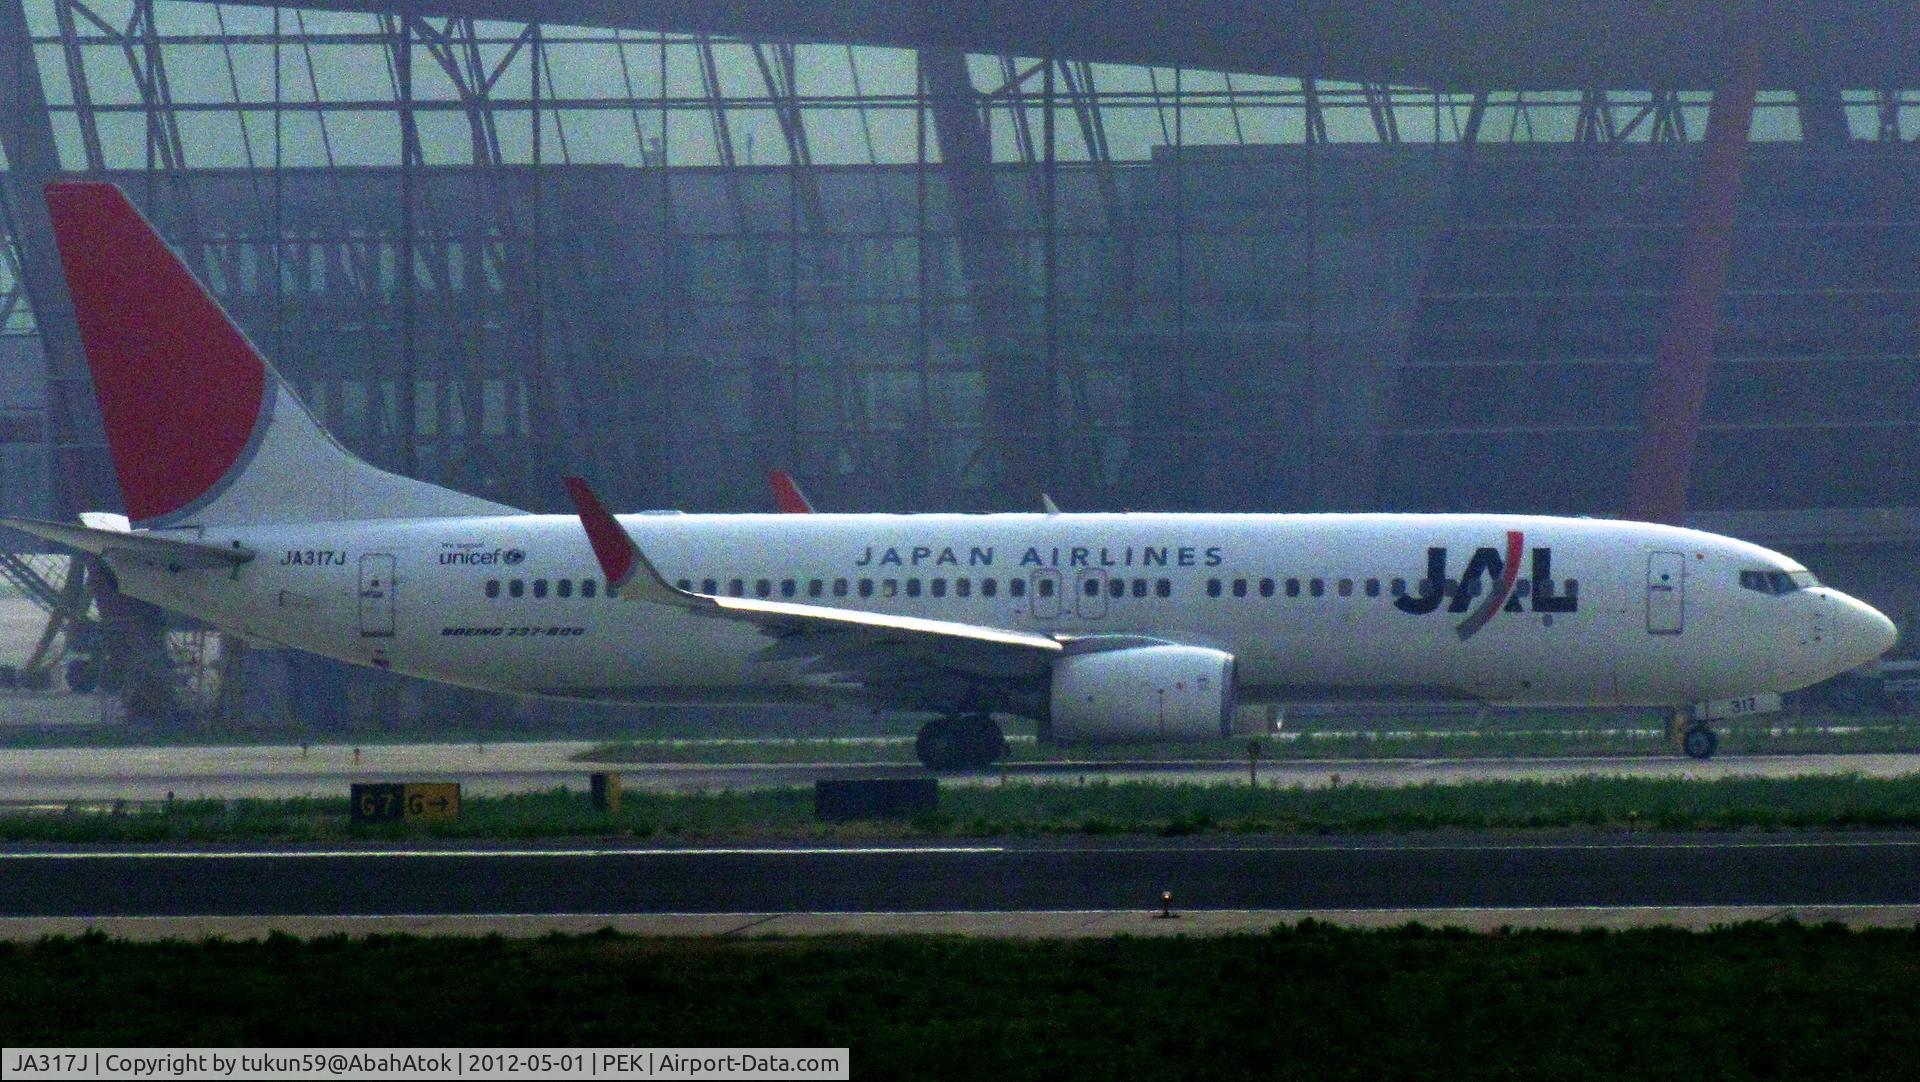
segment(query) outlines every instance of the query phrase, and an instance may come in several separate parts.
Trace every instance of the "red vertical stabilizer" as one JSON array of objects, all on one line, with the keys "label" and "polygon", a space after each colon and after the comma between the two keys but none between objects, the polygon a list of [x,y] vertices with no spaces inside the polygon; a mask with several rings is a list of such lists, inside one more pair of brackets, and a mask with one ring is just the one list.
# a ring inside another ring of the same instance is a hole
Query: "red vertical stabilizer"
[{"label": "red vertical stabilizer", "polygon": [[243,460],[262,421],[268,383],[267,368],[258,353],[119,189],[107,183],[65,183],[46,186],[46,197],[108,441],[129,517],[137,524],[170,518],[213,496]]}]

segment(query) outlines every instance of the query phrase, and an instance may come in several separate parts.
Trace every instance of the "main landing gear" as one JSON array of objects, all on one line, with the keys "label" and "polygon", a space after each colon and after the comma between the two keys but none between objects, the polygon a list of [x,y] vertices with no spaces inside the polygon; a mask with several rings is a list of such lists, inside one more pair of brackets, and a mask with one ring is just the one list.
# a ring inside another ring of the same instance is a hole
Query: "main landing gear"
[{"label": "main landing gear", "polygon": [[982,768],[1006,756],[1007,744],[999,726],[986,715],[966,715],[934,719],[922,727],[916,739],[916,752],[921,762],[931,770],[953,770]]},{"label": "main landing gear", "polygon": [[1682,740],[1682,746],[1686,755],[1697,760],[1710,760],[1717,750],[1718,738],[1714,731],[1705,724],[1695,723],[1686,727]]}]

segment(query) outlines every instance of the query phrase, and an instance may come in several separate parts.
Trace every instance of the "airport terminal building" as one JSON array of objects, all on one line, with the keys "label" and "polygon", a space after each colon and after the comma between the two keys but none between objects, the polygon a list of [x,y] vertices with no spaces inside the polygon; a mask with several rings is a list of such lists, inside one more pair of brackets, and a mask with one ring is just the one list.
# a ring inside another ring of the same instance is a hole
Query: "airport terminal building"
[{"label": "airport terminal building", "polygon": [[[309,7],[142,0],[0,0],[0,367],[0,508],[46,518],[119,505],[37,190],[59,176],[113,179],[144,209],[346,445],[377,464],[531,510],[563,511],[562,474],[588,475],[617,506],[769,511],[768,468],[790,469],[822,511],[1032,510],[1044,490],[1069,509],[1500,511],[1673,518],[1780,548],[1911,628],[1920,609],[1920,101],[1911,26],[1826,68],[1738,17],[1688,19],[1631,64],[1597,44],[1527,39],[1465,58],[1345,47],[1336,26],[1307,48],[1251,57],[1223,31],[1148,50],[1115,29],[1063,37],[901,27],[892,4],[855,4],[832,26],[766,4],[750,26],[682,4],[334,3]],[[161,657],[178,691],[196,680],[172,630],[58,571],[19,537],[4,570],[59,626],[48,650]],[[1489,4],[1461,3],[1461,32],[1484,44],[1508,34]],[[1646,475],[1678,462],[1680,502],[1647,502]],[[217,707],[242,725],[273,709],[229,693]],[[269,685],[297,662],[262,653],[245,670]]]}]

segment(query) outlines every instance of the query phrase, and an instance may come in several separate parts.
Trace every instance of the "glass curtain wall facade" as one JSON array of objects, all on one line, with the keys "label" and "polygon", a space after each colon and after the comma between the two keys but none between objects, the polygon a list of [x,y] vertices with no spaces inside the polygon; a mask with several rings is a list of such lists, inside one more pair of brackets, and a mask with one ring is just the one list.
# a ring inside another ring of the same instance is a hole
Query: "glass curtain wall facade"
[{"label": "glass curtain wall facade", "polygon": [[[1028,509],[1042,487],[1077,508],[1620,511],[1708,96],[1624,90],[1471,94],[1218,73],[823,45],[781,46],[608,30],[164,2],[28,0],[24,7],[62,169],[117,180],[153,215],[344,441],[376,462],[535,509],[561,507],[556,476],[581,469],[624,505],[735,511],[768,507],[762,470],[789,467],[826,510]],[[1902,92],[1859,91],[1816,102],[1767,91],[1759,104],[1695,492],[1699,507],[1749,510],[1905,506],[1920,502],[1915,386],[1915,155],[1904,139],[1920,113]],[[37,328],[11,256],[0,270],[7,333],[30,339]]]}]

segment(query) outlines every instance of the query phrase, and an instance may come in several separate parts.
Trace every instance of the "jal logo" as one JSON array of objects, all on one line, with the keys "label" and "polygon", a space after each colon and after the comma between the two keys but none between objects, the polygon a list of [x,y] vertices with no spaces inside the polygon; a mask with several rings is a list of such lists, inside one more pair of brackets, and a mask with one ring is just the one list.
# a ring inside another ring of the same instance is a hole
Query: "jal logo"
[{"label": "jal logo", "polygon": [[[1456,627],[1457,636],[1463,641],[1475,635],[1500,612],[1520,612],[1528,610],[1516,590],[1521,562],[1526,548],[1522,531],[1507,531],[1505,550],[1492,547],[1477,548],[1461,573],[1446,610],[1452,614],[1467,614]],[[1447,599],[1449,549],[1443,545],[1428,548],[1426,572],[1416,591],[1394,599],[1395,608],[1415,616],[1436,612]],[[1532,547],[1528,596],[1532,612],[1547,614],[1578,612],[1578,599],[1576,595],[1556,596],[1553,584],[1551,547]]]}]

